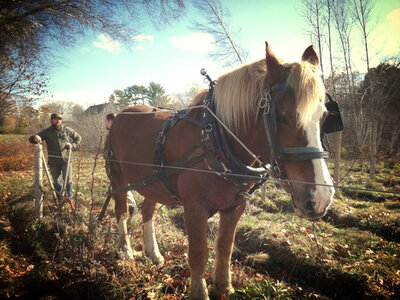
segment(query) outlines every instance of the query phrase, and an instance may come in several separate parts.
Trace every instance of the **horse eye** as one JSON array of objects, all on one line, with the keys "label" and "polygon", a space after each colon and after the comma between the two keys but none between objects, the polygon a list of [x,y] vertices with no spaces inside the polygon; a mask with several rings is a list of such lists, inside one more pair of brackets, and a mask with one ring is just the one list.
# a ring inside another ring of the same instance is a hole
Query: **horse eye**
[{"label": "horse eye", "polygon": [[286,119],[285,114],[276,114],[276,119],[277,123],[283,124],[287,125],[288,124],[287,117]]}]

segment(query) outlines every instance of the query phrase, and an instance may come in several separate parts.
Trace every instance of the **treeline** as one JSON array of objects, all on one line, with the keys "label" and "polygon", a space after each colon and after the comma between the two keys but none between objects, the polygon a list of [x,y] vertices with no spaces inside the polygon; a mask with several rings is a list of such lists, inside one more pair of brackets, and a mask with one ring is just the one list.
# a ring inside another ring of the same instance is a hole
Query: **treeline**
[{"label": "treeline", "polygon": [[[327,90],[340,105],[345,127],[342,137],[339,133],[330,137],[331,144],[338,142],[342,144],[342,153],[365,159],[369,159],[371,163],[370,174],[372,179],[375,171],[375,162],[379,156],[389,156],[398,155],[400,148],[400,128],[397,121],[400,110],[400,82],[399,57],[389,57],[376,66],[371,66],[371,53],[370,37],[374,29],[375,22],[374,18],[375,0],[302,0],[303,10],[303,15],[309,26],[310,37],[319,52],[322,74]],[[354,58],[360,59],[365,62],[363,66],[358,66],[359,70],[355,68]]]},{"label": "treeline", "polygon": [[[0,114],[0,133],[5,134],[13,133],[17,134],[32,133],[43,127],[49,126],[49,118],[51,113],[58,112],[62,114],[66,122],[76,127],[81,127],[80,124],[89,125],[85,119],[91,119],[91,121],[102,126],[104,119],[106,113],[118,113],[128,106],[141,104],[172,109],[179,109],[188,106],[199,89],[199,87],[195,85],[189,88],[187,92],[168,95],[162,84],[151,82],[146,86],[142,85],[131,85],[121,90],[117,89],[110,95],[108,101],[102,104],[92,106],[86,109],[82,105],[71,102],[59,101],[57,100],[49,101],[35,108],[34,103],[28,99],[20,96],[18,100],[12,99],[7,102],[7,113]],[[93,115],[99,118],[102,121],[97,121],[93,120]]]},{"label": "treeline", "polygon": [[[326,80],[326,84],[327,90],[332,96],[339,103],[344,124],[344,129],[342,139],[342,146],[345,155],[351,153],[355,157],[361,155],[365,158],[370,158],[377,155],[388,157],[396,156],[400,151],[400,128],[398,118],[400,111],[400,70],[397,64],[392,64],[382,63],[376,67],[369,70],[362,80],[358,79],[360,73],[353,73],[354,81],[354,93],[349,88],[346,74],[334,75],[329,76]],[[337,142],[334,137],[330,137],[331,143]]]}]

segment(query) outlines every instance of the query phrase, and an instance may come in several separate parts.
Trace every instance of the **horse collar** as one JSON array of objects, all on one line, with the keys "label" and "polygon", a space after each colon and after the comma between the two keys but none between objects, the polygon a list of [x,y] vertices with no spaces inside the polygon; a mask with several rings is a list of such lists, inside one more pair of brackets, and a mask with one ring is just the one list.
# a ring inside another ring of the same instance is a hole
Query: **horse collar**
[{"label": "horse collar", "polygon": [[234,153],[226,131],[218,122],[215,118],[213,114],[215,114],[215,105],[213,95],[214,82],[210,81],[210,86],[209,91],[203,102],[204,107],[201,113],[201,144],[204,148],[206,161],[209,169],[217,173],[217,175],[223,178],[227,181],[234,184],[243,192],[249,191],[251,193],[262,185],[268,177],[268,169],[264,166],[257,168],[249,166],[242,162]]}]

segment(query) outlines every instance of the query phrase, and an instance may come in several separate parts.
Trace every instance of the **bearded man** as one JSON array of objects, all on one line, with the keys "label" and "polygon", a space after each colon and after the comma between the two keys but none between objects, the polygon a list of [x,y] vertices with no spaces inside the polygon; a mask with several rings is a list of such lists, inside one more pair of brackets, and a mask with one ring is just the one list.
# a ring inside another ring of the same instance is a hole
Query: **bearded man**
[{"label": "bearded man", "polygon": [[[55,189],[61,194],[63,193],[62,188],[62,183],[67,176],[68,180],[66,186],[67,197],[72,209],[74,209],[74,203],[72,199],[72,160],[69,161],[70,165],[68,168],[68,149],[74,149],[81,143],[81,136],[71,128],[67,127],[62,124],[62,116],[57,113],[53,113],[50,118],[51,126],[41,131],[36,135],[29,137],[29,142],[36,144],[42,144],[43,141],[46,141],[48,153],[48,163],[53,180]],[[66,173],[68,169],[68,175]]]}]

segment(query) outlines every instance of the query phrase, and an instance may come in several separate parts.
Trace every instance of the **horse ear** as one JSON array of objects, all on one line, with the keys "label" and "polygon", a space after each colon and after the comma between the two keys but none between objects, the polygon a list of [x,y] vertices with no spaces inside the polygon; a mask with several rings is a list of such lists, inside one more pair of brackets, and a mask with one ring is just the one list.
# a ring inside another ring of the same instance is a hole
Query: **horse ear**
[{"label": "horse ear", "polygon": [[302,56],[302,61],[307,61],[316,66],[319,64],[319,59],[317,54],[314,49],[313,45],[310,45],[304,52]]},{"label": "horse ear", "polygon": [[270,81],[270,85],[276,83],[280,81],[283,68],[281,64],[272,51],[269,46],[268,42],[265,42],[266,48],[266,59],[267,73],[269,77]]}]

